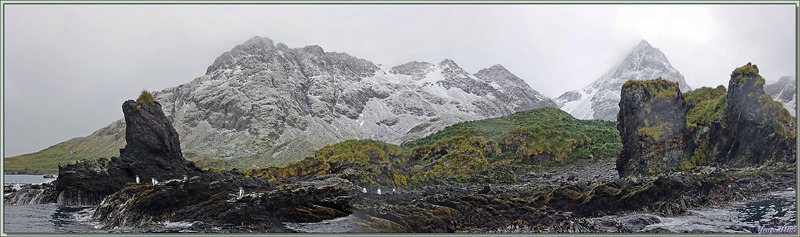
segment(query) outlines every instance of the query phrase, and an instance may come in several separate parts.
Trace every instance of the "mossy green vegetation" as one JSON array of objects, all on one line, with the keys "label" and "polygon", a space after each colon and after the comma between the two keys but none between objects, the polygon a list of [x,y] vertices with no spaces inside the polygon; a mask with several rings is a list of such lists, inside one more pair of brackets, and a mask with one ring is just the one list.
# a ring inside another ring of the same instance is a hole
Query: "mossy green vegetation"
[{"label": "mossy green vegetation", "polygon": [[499,141],[500,152],[494,151],[488,156],[485,152],[481,154],[486,158],[493,161],[520,164],[536,164],[543,163],[537,161],[549,160],[545,157],[552,157],[554,161],[560,162],[564,159],[585,158],[602,158],[617,157],[622,147],[621,141],[615,122],[595,120],[579,120],[559,109],[547,107],[520,112],[504,117],[455,124],[425,138],[402,144],[407,148],[423,149],[436,141],[443,141],[460,137],[466,138],[473,137],[480,137],[490,143]]},{"label": "mossy green vegetation", "polygon": [[738,79],[745,79],[744,76],[747,75],[754,74],[758,74],[759,72],[757,65],[753,65],[750,61],[747,64],[734,70],[731,75],[731,78],[737,79],[737,84],[741,85],[744,81]]},{"label": "mossy green vegetation", "polygon": [[678,95],[679,87],[678,83],[663,79],[659,77],[655,79],[639,81],[640,80],[629,80],[624,83],[622,88],[632,87],[634,86],[643,88],[655,98],[670,98]]},{"label": "mossy green vegetation", "polygon": [[332,145],[328,145],[315,152],[315,157],[329,163],[334,172],[357,166],[366,166],[370,165],[391,167],[392,164],[403,163],[408,159],[408,152],[398,146],[374,140],[348,140],[343,142]]},{"label": "mossy green vegetation", "polygon": [[83,159],[95,159],[105,157],[119,156],[119,149],[102,149],[102,147],[124,147],[124,141],[116,141],[108,139],[94,139],[91,137],[78,137],[52,146],[37,152],[11,157],[4,157],[4,172],[39,173],[58,173],[58,164],[65,165],[70,162],[74,162]]},{"label": "mossy green vegetation", "polygon": [[[765,94],[767,96],[762,96],[762,98],[758,98],[765,104],[762,108],[757,109],[756,113],[763,113],[767,115],[766,117],[760,124],[761,127],[772,126],[778,134],[792,138],[795,138],[796,134],[795,132],[796,128],[795,119],[780,103],[773,100],[770,96]],[[776,119],[770,125],[768,120],[769,116]]]},{"label": "mossy green vegetation", "polygon": [[693,90],[683,94],[689,108],[687,115],[687,126],[694,127],[698,125],[705,126],[710,126],[714,119],[723,114],[727,107],[727,91],[724,86],[721,85],[713,89],[708,87],[704,87]]},{"label": "mossy green vegetation", "polygon": [[371,140],[350,140],[325,147],[315,152],[315,156],[283,167],[273,167],[243,171],[244,175],[264,177],[274,182],[289,178],[305,178],[325,174],[342,174],[357,185],[389,185],[398,187],[437,184],[453,181],[460,182],[508,182],[517,181],[510,168],[517,167],[539,167],[557,164],[564,164],[576,158],[603,158],[616,157],[622,146],[615,122],[595,120],[577,120],[567,113],[555,108],[542,108],[520,112],[504,117],[455,124],[427,137],[398,146]]},{"label": "mossy green vegetation", "polygon": [[656,141],[659,141],[662,132],[667,128],[667,124],[666,123],[662,123],[658,125],[643,127],[638,130],[639,135],[642,136],[648,136],[652,138]]},{"label": "mossy green vegetation", "polygon": [[349,168],[369,169],[378,170],[382,167],[391,167],[395,165],[406,163],[410,156],[409,152],[395,145],[372,140],[349,140],[332,145],[326,146],[315,152],[315,157],[307,157],[303,160],[288,165],[283,167],[277,167],[273,166],[265,168],[248,170],[242,173],[249,176],[266,178],[273,182],[292,177],[308,177],[339,172]]},{"label": "mossy green vegetation", "polygon": [[741,67],[737,68],[732,72],[731,77],[731,85],[735,84],[741,87],[747,83],[748,83],[748,77],[755,76],[755,82],[753,82],[755,86],[763,86],[765,84],[765,80],[759,75],[759,71],[757,66],[749,62],[748,64]]},{"label": "mossy green vegetation", "polygon": [[141,94],[140,95],[137,99],[137,102],[144,102],[151,103],[158,102],[151,93],[146,90],[142,90]]}]

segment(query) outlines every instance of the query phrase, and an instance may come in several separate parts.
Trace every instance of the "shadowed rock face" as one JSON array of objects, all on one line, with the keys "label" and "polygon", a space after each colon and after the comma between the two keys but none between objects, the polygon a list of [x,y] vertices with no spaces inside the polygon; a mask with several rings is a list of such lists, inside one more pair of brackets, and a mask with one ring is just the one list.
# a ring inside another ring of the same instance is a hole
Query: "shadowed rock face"
[{"label": "shadowed rock face", "polygon": [[619,122],[617,126],[623,142],[623,149],[617,164],[617,169],[621,176],[637,173],[643,174],[669,171],[670,168],[677,166],[684,157],[685,146],[683,142],[682,135],[686,127],[686,113],[688,109],[685,101],[676,83],[658,78],[654,80],[642,81],[630,81],[622,87],[619,116]]},{"label": "shadowed rock face", "polygon": [[181,152],[178,134],[164,114],[159,103],[138,102],[130,100],[124,103],[122,107],[126,122],[126,147],[120,150],[120,157],[104,158],[93,160],[85,159],[77,163],[59,167],[59,176],[56,182],[56,189],[59,194],[58,202],[64,204],[97,204],[106,196],[121,189],[127,183],[134,182],[137,175],[145,182],[149,182],[152,177],[160,181],[180,178],[184,175],[194,175],[203,172],[191,162],[184,159]]}]

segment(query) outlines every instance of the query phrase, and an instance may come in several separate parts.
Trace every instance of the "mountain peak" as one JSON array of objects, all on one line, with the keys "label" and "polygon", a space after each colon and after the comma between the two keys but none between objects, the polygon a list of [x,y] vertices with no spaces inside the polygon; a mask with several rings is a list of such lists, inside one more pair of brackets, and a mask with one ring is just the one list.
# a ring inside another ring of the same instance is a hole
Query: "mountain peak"
[{"label": "mountain peak", "polygon": [[643,39],[638,43],[637,48],[644,48],[642,47],[652,48],[652,46],[645,40]]},{"label": "mountain peak", "polygon": [[413,61],[404,64],[392,67],[390,71],[391,73],[411,76],[416,80],[422,79],[427,73],[431,71],[433,64],[426,62]]},{"label": "mountain peak", "polygon": [[492,67],[481,69],[478,73],[474,74],[480,78],[495,78],[493,79],[502,78],[517,78],[517,80],[521,81],[521,80],[508,70],[506,68],[499,64],[494,64],[496,65],[490,66]]},{"label": "mountain peak", "polygon": [[310,52],[314,54],[320,55],[325,54],[325,53],[322,47],[317,45],[308,45],[303,48],[304,51],[306,51]]},{"label": "mountain peak", "polygon": [[448,66],[452,68],[459,68],[459,66],[451,59],[445,59],[438,64],[443,67]]},{"label": "mountain peak", "polygon": [[589,85],[579,90],[567,92],[558,97],[557,102],[563,109],[579,119],[599,119],[612,121],[617,119],[617,114],[619,110],[620,91],[623,84],[630,80],[648,80],[660,78],[678,83],[681,92],[685,92],[691,90],[681,73],[672,66],[664,53],[652,46],[645,40],[641,40],[636,46],[631,49],[625,58],[605,74]]},{"label": "mountain peak", "polygon": [[791,76],[782,76],[779,80],[779,82],[783,83],[787,83],[794,82],[794,78]]},{"label": "mountain peak", "polygon": [[500,64],[496,64],[488,68],[489,70],[498,71],[508,71],[507,69]]},{"label": "mountain peak", "polygon": [[242,43],[244,44],[241,45],[249,45],[262,44],[266,44],[273,45],[273,41],[267,37],[255,36]]}]

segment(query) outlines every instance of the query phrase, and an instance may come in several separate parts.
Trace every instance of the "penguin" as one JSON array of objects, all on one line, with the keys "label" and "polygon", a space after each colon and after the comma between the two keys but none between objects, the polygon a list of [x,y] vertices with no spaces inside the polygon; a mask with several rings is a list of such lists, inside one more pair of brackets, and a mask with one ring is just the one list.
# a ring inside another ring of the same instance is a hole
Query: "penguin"
[{"label": "penguin", "polygon": [[188,176],[187,175],[183,175],[183,181],[187,181],[188,180]]},{"label": "penguin", "polygon": [[158,183],[157,179],[153,177],[151,177],[151,180],[153,185],[157,185]]},{"label": "penguin", "polygon": [[136,174],[135,180],[137,184],[140,183],[140,177],[137,175]]},{"label": "penguin", "polygon": [[244,194],[244,189],[241,187],[239,187],[239,190],[238,197],[242,197]]},{"label": "penguin", "polygon": [[365,187],[363,188],[362,189],[362,193],[366,193],[365,194],[367,193],[367,189]]},{"label": "penguin", "polygon": [[377,190],[377,194],[379,195],[383,194],[381,192],[381,190],[379,187]]}]

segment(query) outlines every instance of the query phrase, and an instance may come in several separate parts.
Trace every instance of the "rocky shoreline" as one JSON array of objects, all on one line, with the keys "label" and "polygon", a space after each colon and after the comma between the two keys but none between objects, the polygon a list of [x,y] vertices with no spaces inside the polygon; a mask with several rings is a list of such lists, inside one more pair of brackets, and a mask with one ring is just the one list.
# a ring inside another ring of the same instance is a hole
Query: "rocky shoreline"
[{"label": "rocky shoreline", "polygon": [[[280,184],[271,187],[264,179],[245,177],[233,172],[196,176],[183,180],[168,180],[157,185],[129,183],[123,190],[108,197],[94,210],[92,219],[111,231],[116,227],[144,230],[164,229],[171,223],[185,223],[184,231],[207,233],[302,232],[304,224],[325,222],[343,232],[416,233],[450,232],[483,233],[587,233],[610,232],[620,233],[642,231],[645,225],[658,223],[658,218],[684,214],[687,209],[710,206],[745,200],[751,196],[795,187],[795,170],[792,165],[776,165],[752,168],[698,167],[689,171],[652,176],[613,177],[613,159],[584,160],[577,164],[543,170],[539,172],[531,171],[518,176],[518,182],[482,184],[447,184],[405,189],[375,186],[357,186],[337,175],[315,178],[293,184]],[[247,193],[239,197],[237,187],[246,183]],[[209,190],[205,193],[194,193],[192,189]],[[595,167],[594,173],[587,173],[586,167]],[[381,196],[375,192],[382,187]],[[253,190],[263,186],[264,190]]]}]

